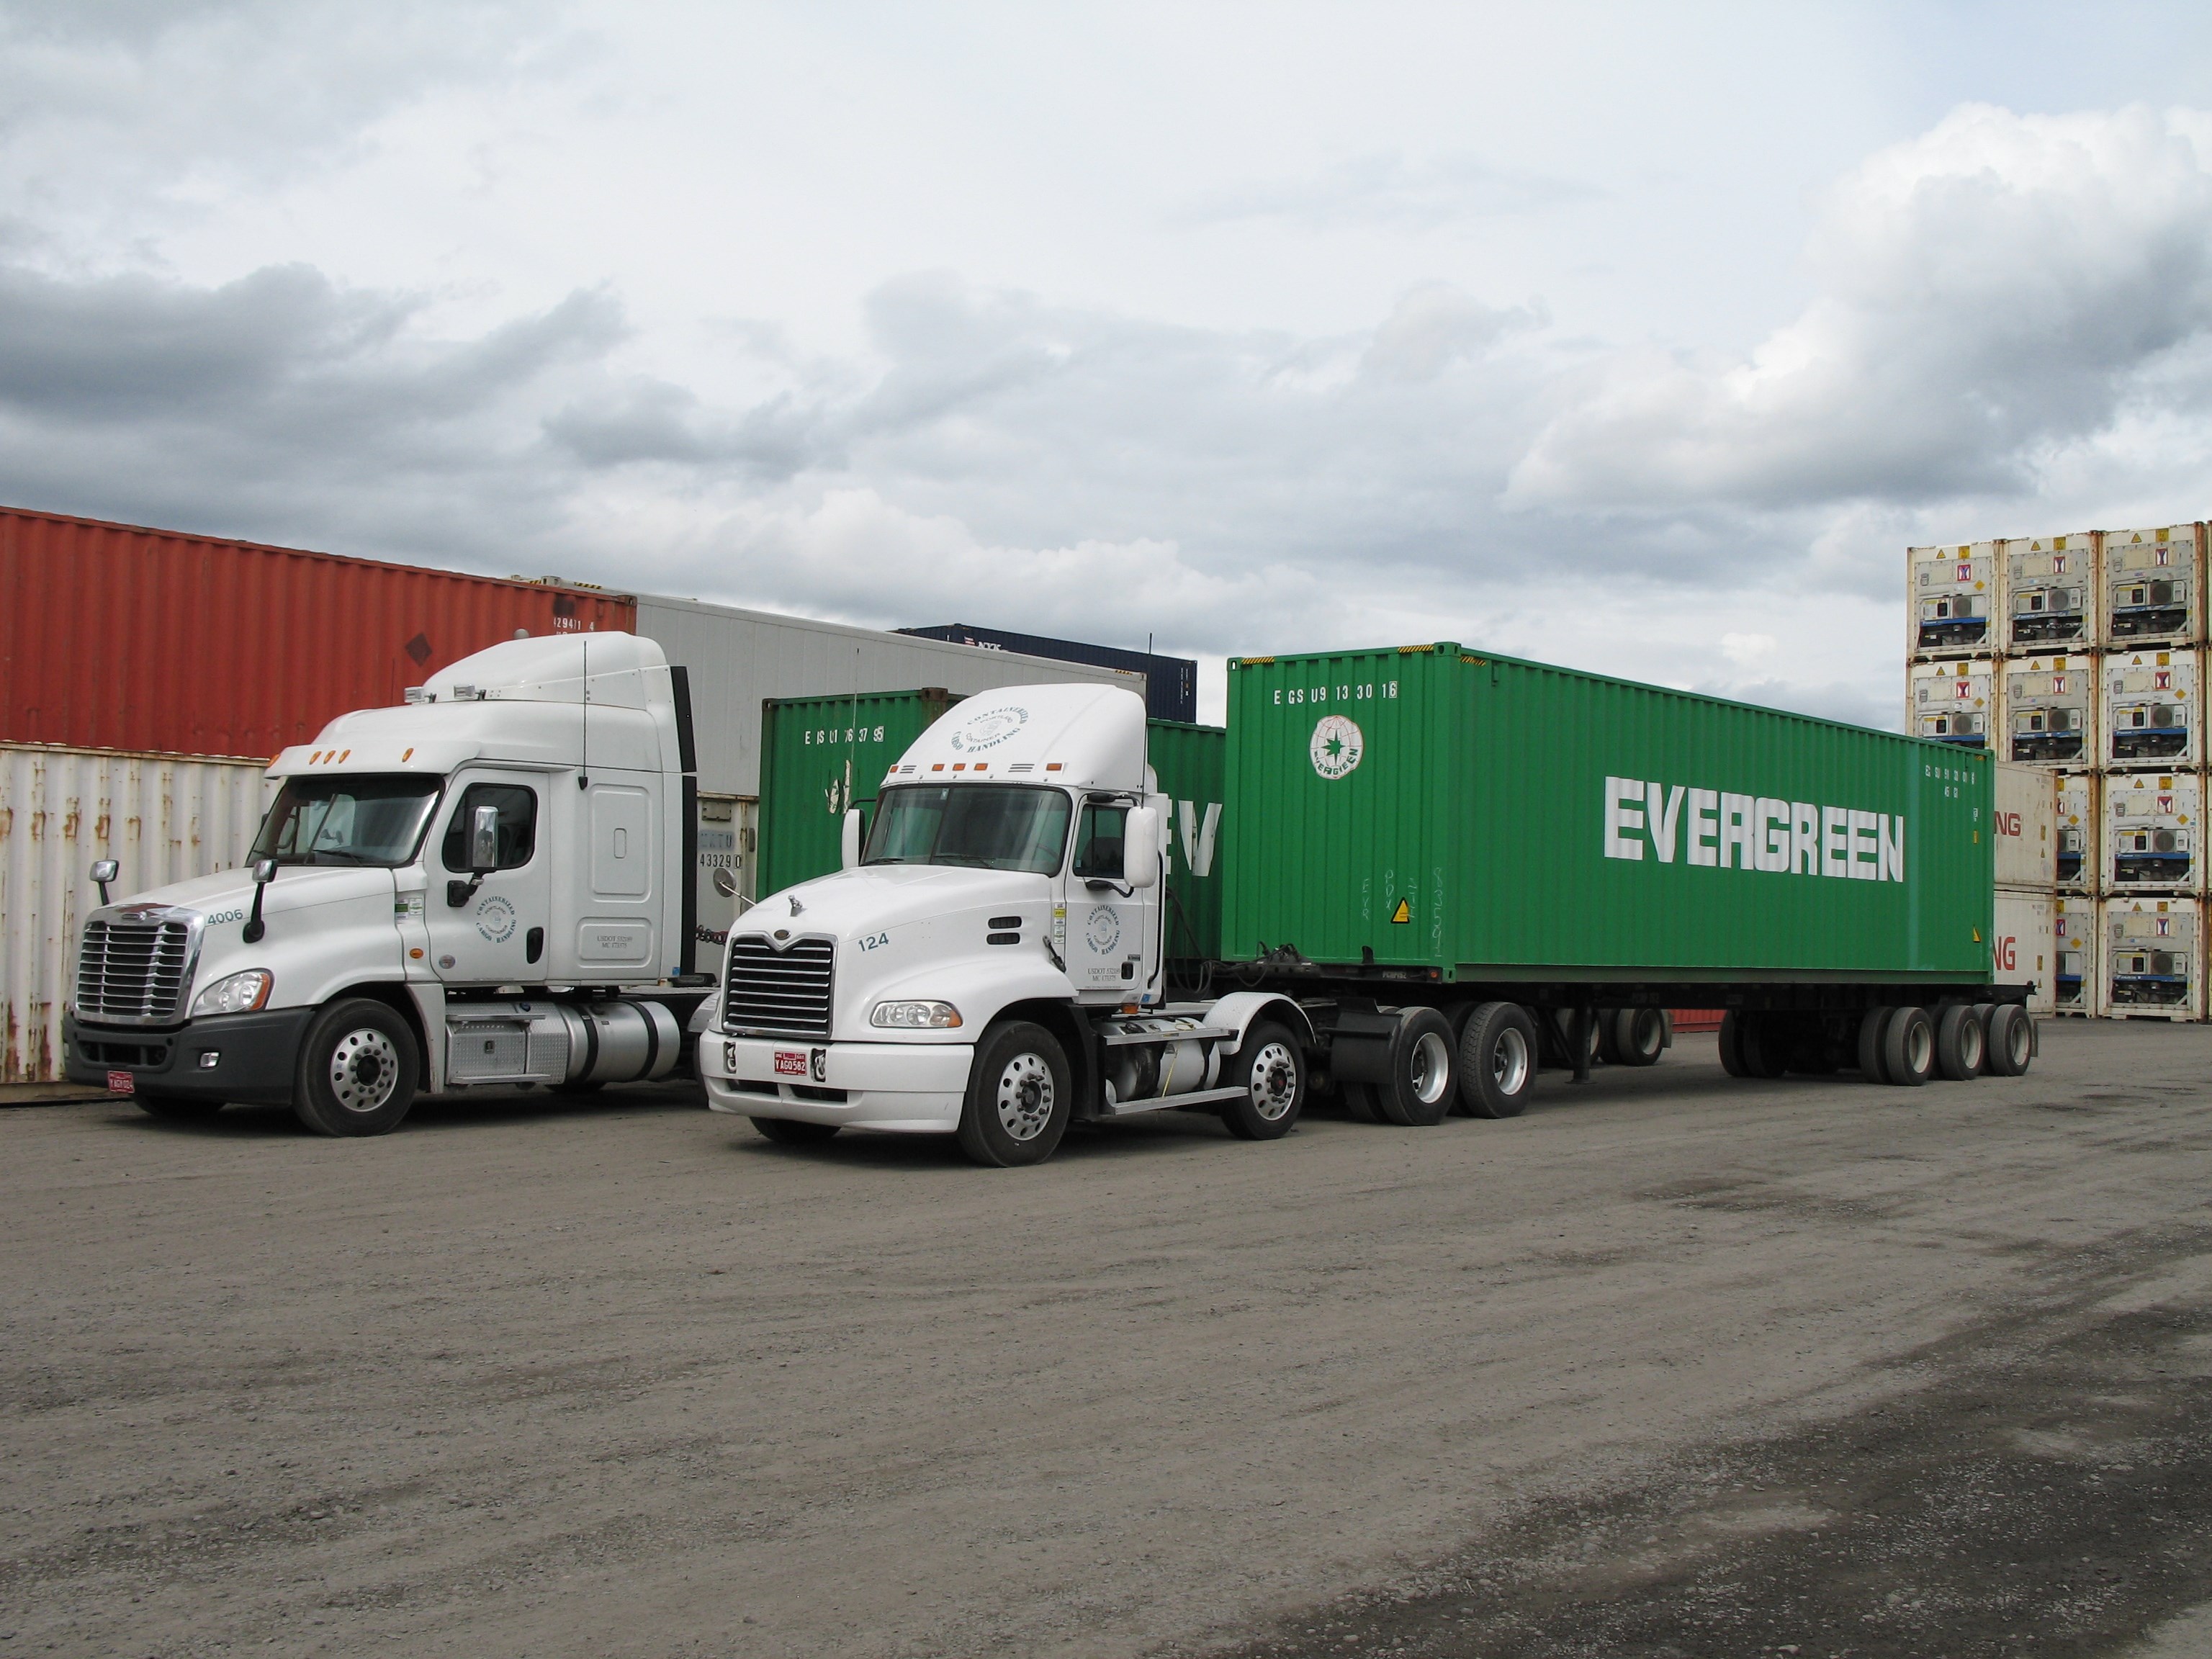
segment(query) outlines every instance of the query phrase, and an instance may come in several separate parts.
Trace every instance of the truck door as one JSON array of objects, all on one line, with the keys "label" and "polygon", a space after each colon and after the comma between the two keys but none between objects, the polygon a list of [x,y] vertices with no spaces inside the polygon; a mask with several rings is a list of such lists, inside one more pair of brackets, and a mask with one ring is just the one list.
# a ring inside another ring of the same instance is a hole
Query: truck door
[{"label": "truck door", "polygon": [[433,962],[440,979],[451,983],[529,983],[541,979],[550,905],[550,856],[540,799],[543,780],[537,775],[465,773],[448,793],[447,815],[435,827],[426,854],[431,879],[425,900]]},{"label": "truck door", "polygon": [[1108,991],[1135,1000],[1146,990],[1149,975],[1146,963],[1151,903],[1158,889],[1129,890],[1122,857],[1127,814],[1135,803],[1127,797],[1091,796],[1079,807],[1068,889],[1067,973],[1079,993]]}]

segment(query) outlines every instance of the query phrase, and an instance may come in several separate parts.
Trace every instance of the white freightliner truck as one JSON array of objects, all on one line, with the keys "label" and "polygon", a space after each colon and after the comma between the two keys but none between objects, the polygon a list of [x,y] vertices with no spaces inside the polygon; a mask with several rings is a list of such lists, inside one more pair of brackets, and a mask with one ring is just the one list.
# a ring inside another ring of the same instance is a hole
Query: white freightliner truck
[{"label": "white freightliner truck", "polygon": [[131,1095],[157,1116],[204,1116],[229,1102],[289,1103],[307,1126],[328,1134],[380,1134],[398,1125],[416,1095],[491,1085],[580,1088],[667,1076],[684,1057],[688,1025],[712,981],[691,972],[695,770],[686,683],[656,644],[626,634],[511,641],[457,662],[396,707],[348,713],[269,768],[282,786],[245,869],[218,872],[110,902],[111,861],[94,866],[103,902],[86,920],[64,1036],[70,1078]]},{"label": "white freightliner truck", "polygon": [[[714,1109],[748,1115],[771,1140],[821,1141],[844,1127],[957,1134],[967,1156],[987,1165],[1031,1164],[1051,1155],[1068,1121],[1184,1107],[1216,1112],[1237,1136],[1261,1140],[1288,1133],[1308,1088],[1304,1054],[1316,1041],[1308,1013],[1288,995],[1254,990],[1180,1005],[1167,996],[1163,943],[1168,805],[1146,762],[1146,706],[1133,692],[1100,686],[1053,685],[1004,689],[966,699],[927,730],[889,771],[863,848],[860,813],[846,815],[843,870],[765,897],[732,928],[713,1026],[700,1037],[698,1066]],[[1449,1086],[1449,1060],[1440,1047],[1432,1058],[1437,1087]]]}]

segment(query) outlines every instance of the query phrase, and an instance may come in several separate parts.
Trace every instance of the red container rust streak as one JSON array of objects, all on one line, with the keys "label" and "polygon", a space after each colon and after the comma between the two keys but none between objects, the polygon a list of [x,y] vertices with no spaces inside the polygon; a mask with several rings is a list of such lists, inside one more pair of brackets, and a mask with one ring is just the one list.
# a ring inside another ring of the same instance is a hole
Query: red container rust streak
[{"label": "red container rust streak", "polygon": [[435,670],[526,629],[534,636],[571,631],[634,631],[635,605],[629,598],[0,507],[0,739],[84,747],[264,758],[314,737],[329,720],[350,709],[394,704]]}]

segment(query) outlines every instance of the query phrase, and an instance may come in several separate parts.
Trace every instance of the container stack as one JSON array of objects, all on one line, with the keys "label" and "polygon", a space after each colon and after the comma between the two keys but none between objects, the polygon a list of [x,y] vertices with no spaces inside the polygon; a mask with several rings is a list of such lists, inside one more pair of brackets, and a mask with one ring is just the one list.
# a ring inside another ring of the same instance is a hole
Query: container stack
[{"label": "container stack", "polygon": [[[1907,731],[1934,741],[1990,750],[1999,761],[2052,775],[2055,866],[2050,897],[2050,994],[2057,1013],[2200,1021],[2209,1013],[2203,963],[2207,872],[2198,846],[2209,758],[2198,708],[2206,663],[2205,525],[2188,524],[1909,549]],[[2025,895],[2006,878],[2000,842],[2000,909]]]}]

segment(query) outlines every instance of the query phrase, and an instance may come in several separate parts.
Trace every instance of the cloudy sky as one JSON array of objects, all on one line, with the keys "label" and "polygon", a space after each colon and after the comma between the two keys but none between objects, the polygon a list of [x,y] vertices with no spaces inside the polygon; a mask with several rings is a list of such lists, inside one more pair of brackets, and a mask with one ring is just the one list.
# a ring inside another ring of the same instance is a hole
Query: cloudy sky
[{"label": "cloudy sky", "polygon": [[1218,656],[1440,638],[1889,725],[1899,704],[1905,544],[2166,522],[2212,511],[2212,11],[2019,5],[946,4],[0,0],[0,501],[378,556],[586,580],[886,625],[961,620]]}]

